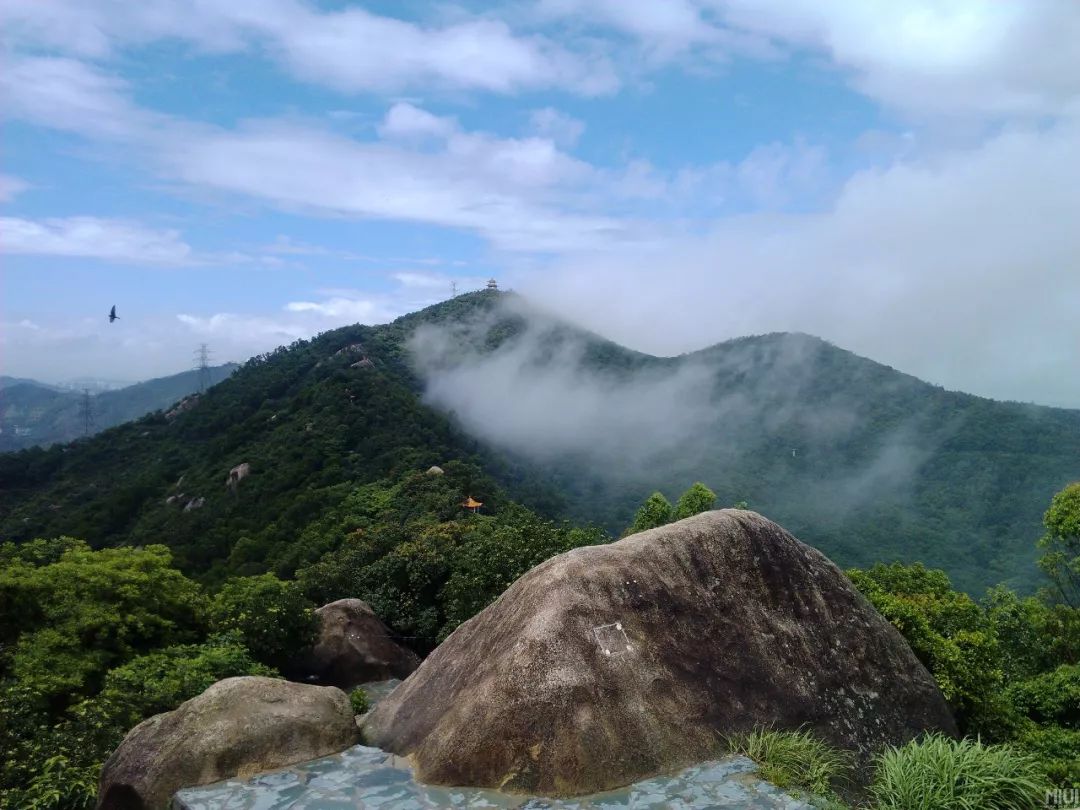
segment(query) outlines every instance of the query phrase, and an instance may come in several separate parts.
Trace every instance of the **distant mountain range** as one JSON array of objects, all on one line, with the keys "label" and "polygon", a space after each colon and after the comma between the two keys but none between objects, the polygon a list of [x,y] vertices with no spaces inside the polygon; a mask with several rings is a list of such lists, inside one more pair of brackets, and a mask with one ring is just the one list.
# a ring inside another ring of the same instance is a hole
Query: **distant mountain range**
[{"label": "distant mountain range", "polygon": [[[721,507],[744,501],[844,565],[916,559],[948,571],[957,585],[974,593],[1002,580],[1024,590],[1039,584],[1033,549],[1050,496],[1080,475],[1080,411],[998,402],[942,389],[807,335],[782,333],[737,339],[680,357],[662,358],[635,352],[540,312],[513,294],[482,292],[457,297],[384,326],[348,326],[253,359],[183,412],[150,415],[69,447],[0,456],[0,538],[18,540],[66,533],[98,545],[167,543],[185,569],[211,580],[266,569],[288,577],[296,567],[296,539],[318,531],[319,518],[372,483],[457,459],[474,463],[515,499],[551,516],[598,523],[616,534],[630,523],[636,506],[656,488],[672,498],[697,479],[714,489]],[[247,462],[251,472],[238,487],[225,486],[230,469]]]},{"label": "distant mountain range", "polygon": [[[0,376],[0,453],[70,441],[88,434],[83,393],[68,386],[52,385],[29,379]],[[199,371],[193,370],[109,390],[101,390],[100,381],[86,381],[91,393],[88,400],[90,414],[89,433],[93,434],[172,405],[200,388]],[[206,384],[213,385],[227,378],[238,366],[233,363],[208,369]]]}]

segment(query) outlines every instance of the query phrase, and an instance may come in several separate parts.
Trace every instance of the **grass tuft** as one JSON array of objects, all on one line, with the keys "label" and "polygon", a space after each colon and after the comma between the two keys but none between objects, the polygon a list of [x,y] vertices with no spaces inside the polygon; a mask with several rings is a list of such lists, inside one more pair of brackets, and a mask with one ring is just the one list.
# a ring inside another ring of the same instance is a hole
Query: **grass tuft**
[{"label": "grass tuft", "polygon": [[875,810],[1026,810],[1043,806],[1045,788],[1035,758],[1004,745],[985,745],[973,739],[953,740],[938,733],[899,747],[888,748],[877,757],[874,777],[870,792]]},{"label": "grass tuft", "polygon": [[758,763],[760,777],[782,788],[799,788],[822,797],[832,796],[835,785],[850,780],[853,765],[850,753],[832,747],[815,737],[808,730],[782,731],[767,729],[757,729],[750,732],[727,738],[728,747],[734,753],[742,754]]}]

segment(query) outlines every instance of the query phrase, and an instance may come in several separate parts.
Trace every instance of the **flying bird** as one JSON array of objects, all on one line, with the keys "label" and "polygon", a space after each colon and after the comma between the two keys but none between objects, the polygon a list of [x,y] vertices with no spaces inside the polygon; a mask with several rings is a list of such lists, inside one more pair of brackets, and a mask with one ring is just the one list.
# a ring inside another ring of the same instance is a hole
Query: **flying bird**
[{"label": "flying bird", "polygon": [[109,315],[109,322],[111,323],[120,318],[116,313],[116,307],[114,304],[111,308]]}]

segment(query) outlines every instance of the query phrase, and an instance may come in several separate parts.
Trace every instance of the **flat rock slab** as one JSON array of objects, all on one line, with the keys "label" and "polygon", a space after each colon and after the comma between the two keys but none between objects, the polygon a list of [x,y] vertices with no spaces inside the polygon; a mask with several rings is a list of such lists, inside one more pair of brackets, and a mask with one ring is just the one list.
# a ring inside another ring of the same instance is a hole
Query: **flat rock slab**
[{"label": "flat rock slab", "polygon": [[416,782],[406,761],[375,748],[357,746],[342,753],[247,780],[232,780],[214,785],[180,791],[173,799],[173,810],[368,810],[428,810],[432,808],[517,808],[521,810],[603,810],[619,808],[638,810],[687,810],[710,807],[737,810],[809,810],[812,806],[755,777],[755,764],[742,756],[704,763],[673,774],[648,779],[619,790],[573,799],[551,799],[507,794],[485,789],[462,789],[434,787]]}]

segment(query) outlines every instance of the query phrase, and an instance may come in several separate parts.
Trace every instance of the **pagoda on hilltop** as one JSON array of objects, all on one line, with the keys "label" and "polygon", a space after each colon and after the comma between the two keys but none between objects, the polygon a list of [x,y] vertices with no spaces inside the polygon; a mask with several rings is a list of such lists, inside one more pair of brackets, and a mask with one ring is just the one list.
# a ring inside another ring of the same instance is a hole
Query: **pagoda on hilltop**
[{"label": "pagoda on hilltop", "polygon": [[478,513],[483,504],[484,503],[474,500],[470,494],[460,505],[467,510],[474,513]]}]

